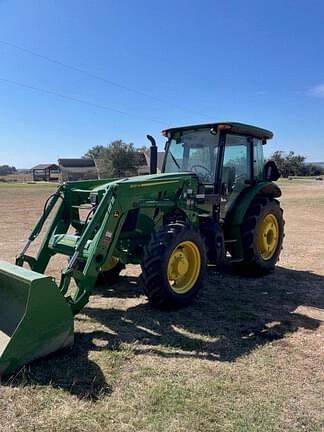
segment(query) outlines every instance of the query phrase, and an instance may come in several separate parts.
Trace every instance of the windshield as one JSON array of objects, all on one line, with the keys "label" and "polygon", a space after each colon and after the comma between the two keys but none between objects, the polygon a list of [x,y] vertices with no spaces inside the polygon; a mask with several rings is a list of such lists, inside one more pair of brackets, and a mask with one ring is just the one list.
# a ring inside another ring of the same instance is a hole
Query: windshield
[{"label": "windshield", "polygon": [[211,134],[209,129],[204,130],[186,131],[178,132],[171,138],[166,157],[165,168],[165,172],[168,173],[188,171],[196,173],[203,183],[213,183],[215,178],[216,164],[218,145],[218,134]]}]

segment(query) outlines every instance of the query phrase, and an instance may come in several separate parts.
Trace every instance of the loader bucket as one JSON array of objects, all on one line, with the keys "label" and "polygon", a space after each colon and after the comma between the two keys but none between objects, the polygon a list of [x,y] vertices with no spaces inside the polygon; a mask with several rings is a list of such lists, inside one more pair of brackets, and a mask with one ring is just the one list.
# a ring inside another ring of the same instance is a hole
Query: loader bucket
[{"label": "loader bucket", "polygon": [[21,366],[37,358],[45,356],[59,349],[73,344],[73,316],[69,306],[64,297],[59,290],[54,280],[50,277],[15,265],[0,261],[0,376],[9,374]]}]

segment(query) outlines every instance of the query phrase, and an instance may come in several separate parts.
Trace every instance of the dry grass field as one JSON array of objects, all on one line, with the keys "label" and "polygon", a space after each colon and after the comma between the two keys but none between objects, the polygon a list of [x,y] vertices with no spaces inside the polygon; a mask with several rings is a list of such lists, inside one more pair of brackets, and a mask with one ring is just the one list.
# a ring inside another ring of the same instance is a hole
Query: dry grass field
[{"label": "dry grass field", "polygon": [[33,178],[32,173],[15,173],[17,174],[12,174],[5,176],[0,176],[0,182],[4,182],[11,183],[15,182],[19,183],[23,183],[32,182],[33,180]]},{"label": "dry grass field", "polygon": [[[248,279],[232,273],[230,268],[221,274],[210,269],[206,287],[191,307],[170,313],[153,310],[136,286],[136,279],[140,269],[130,265],[117,283],[108,290],[98,289],[90,303],[76,319],[76,338],[74,348],[33,363],[0,385],[0,432],[63,431],[151,431],[208,431],[324,431],[324,182],[312,180],[281,181],[283,192],[282,205],[285,211],[286,235],[282,257],[275,273],[260,279]],[[44,185],[0,185],[0,258],[11,262],[53,187]],[[55,261],[49,271],[58,277],[61,262]]]}]

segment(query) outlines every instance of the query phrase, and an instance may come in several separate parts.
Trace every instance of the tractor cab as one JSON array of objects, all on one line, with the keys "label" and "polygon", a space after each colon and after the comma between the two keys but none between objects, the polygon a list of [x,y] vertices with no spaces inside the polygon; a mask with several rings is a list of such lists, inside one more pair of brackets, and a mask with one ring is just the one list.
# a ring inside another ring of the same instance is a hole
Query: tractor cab
[{"label": "tractor cab", "polygon": [[204,188],[204,193],[218,194],[220,198],[221,218],[223,219],[230,208],[242,191],[251,185],[264,180],[276,180],[273,170],[266,176],[264,166],[263,146],[267,140],[273,137],[272,132],[257,127],[239,123],[227,122],[223,123],[206,124],[167,129],[162,132],[167,139],[163,172],[170,173],[188,171],[196,174]]}]

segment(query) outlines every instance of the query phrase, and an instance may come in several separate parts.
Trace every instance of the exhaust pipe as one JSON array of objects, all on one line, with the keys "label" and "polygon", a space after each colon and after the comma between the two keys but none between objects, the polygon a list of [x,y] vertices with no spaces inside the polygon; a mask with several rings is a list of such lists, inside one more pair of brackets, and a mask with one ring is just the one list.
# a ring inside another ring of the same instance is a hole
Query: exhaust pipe
[{"label": "exhaust pipe", "polygon": [[150,135],[147,135],[147,139],[149,140],[151,144],[150,149],[150,174],[156,174],[157,172],[157,148],[155,139]]}]

